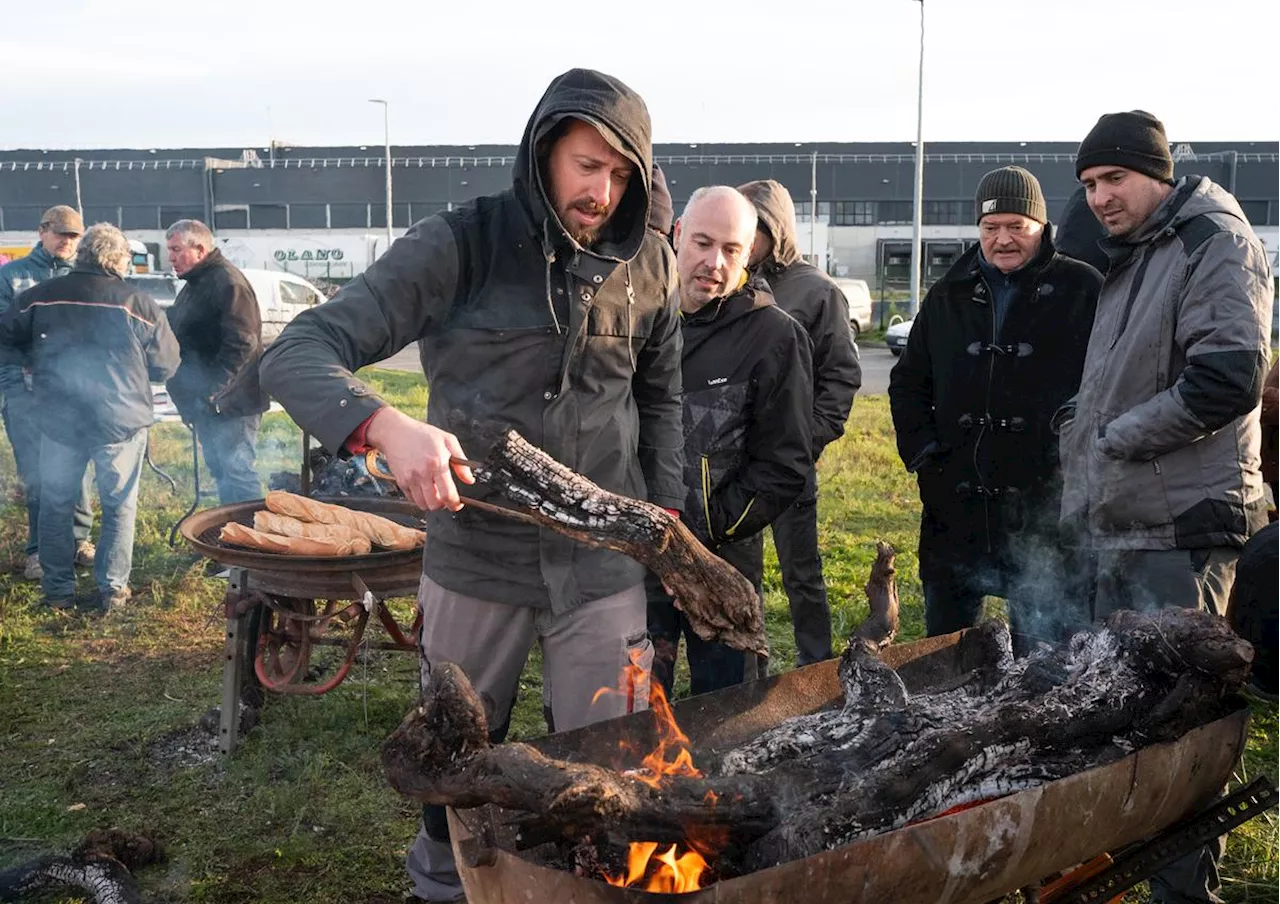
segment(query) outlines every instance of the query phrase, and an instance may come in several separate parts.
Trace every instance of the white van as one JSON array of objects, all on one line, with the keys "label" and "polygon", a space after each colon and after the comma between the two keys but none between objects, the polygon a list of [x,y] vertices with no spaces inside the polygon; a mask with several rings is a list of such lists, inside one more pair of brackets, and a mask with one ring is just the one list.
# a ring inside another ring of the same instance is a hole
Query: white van
[{"label": "white van", "polygon": [[299,313],[326,300],[326,296],[306,279],[288,272],[249,268],[242,270],[256,295],[261,313],[263,344],[267,345],[280,335],[285,325]]},{"label": "white van", "polygon": [[859,337],[860,333],[870,329],[872,317],[872,301],[867,282],[861,279],[839,278],[834,278],[834,281],[841,290],[848,303],[851,329],[855,340]]}]

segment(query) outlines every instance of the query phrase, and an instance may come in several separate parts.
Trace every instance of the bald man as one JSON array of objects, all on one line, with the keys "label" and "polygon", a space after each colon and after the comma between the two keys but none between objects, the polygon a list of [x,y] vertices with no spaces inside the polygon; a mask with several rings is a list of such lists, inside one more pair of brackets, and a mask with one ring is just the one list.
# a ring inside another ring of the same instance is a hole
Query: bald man
[{"label": "bald man", "polygon": [[[717,186],[696,190],[674,228],[684,346],[682,364],[686,501],[682,518],[708,548],[735,566],[760,590],[763,567],[763,530],[802,493],[812,464],[812,386],[811,341],[801,326],[776,305],[765,281],[748,277],[746,268],[757,225],[756,208],[733,187]],[[654,676],[670,692],[681,633],[685,637],[694,695],[742,682],[747,674],[745,654],[698,638],[653,576],[648,582],[649,630],[655,646]]]}]

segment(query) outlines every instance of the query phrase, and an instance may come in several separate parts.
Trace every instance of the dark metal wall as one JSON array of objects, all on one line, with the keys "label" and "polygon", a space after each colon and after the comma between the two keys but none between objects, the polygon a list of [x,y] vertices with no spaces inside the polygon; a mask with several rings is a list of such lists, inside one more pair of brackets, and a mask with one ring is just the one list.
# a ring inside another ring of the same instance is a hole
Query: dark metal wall
[{"label": "dark metal wall", "polygon": [[[55,203],[75,203],[76,158],[86,219],[113,221],[128,229],[158,229],[186,216],[212,220],[219,228],[381,228],[384,224],[382,147],[317,148],[52,151],[17,150],[0,152],[0,230],[34,230],[41,212]],[[696,187],[773,177],[788,187],[804,215],[808,210],[815,152],[819,214],[837,226],[909,222],[914,174],[913,148],[904,142],[859,144],[657,145],[654,152],[664,168],[677,210]],[[998,166],[1016,162],[1037,174],[1053,216],[1075,188],[1072,143],[973,143],[928,144],[925,172],[925,223],[954,224],[972,223],[971,197],[982,174]],[[511,146],[393,147],[394,225],[402,227],[426,215],[509,186],[515,149]],[[1178,162],[1177,173],[1201,173],[1234,190],[1254,225],[1276,225],[1280,219],[1280,143],[1274,142],[1192,143],[1194,156]]]}]

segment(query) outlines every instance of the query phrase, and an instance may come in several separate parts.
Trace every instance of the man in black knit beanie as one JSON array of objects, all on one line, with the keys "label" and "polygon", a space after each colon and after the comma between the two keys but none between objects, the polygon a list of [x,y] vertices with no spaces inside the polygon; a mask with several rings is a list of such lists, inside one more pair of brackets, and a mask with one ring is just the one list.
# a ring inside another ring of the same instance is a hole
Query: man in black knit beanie
[{"label": "man in black knit beanie", "polygon": [[[1099,243],[1109,260],[1077,397],[1060,420],[1064,482],[1062,516],[1064,529],[1087,535],[1098,561],[1093,616],[1102,619],[1118,609],[1152,611],[1167,606],[1197,607],[1225,614],[1242,546],[1267,520],[1259,453],[1261,437],[1258,406],[1269,361],[1273,290],[1267,256],[1235,198],[1204,176],[1176,179],[1163,124],[1149,113],[1139,110],[1103,115],[1078,148],[1076,170],[1090,208],[1109,235]],[[1220,902],[1216,858],[1221,844],[1176,862],[1151,879],[1153,903]]]}]

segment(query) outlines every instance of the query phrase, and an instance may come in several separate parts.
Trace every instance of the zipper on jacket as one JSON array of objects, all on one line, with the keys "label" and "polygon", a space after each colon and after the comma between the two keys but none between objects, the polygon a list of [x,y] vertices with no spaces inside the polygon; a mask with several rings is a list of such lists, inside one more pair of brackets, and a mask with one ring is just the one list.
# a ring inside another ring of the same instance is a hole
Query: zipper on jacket
[{"label": "zipper on jacket", "polygon": [[702,492],[704,515],[707,526],[708,537],[713,540],[715,539],[712,527],[711,515],[709,506],[710,486],[709,461],[706,454],[700,456],[700,464]]},{"label": "zipper on jacket", "polygon": [[753,496],[745,508],[741,516],[726,531],[726,537],[733,537],[737,528],[743,523],[754,504],[755,498]]},{"label": "zipper on jacket", "polygon": [[[988,379],[985,386],[983,410],[984,418],[974,443],[972,458],[974,473],[981,491],[980,495],[983,508],[983,528],[985,553],[992,554],[992,548],[990,522],[990,500],[985,480],[980,464],[980,448],[987,429],[992,420],[990,413],[990,395],[994,379],[995,351],[988,349]],[[979,276],[993,302],[988,306],[992,319],[990,344],[995,347],[999,338],[997,330],[995,311],[995,295],[984,274]]]}]

